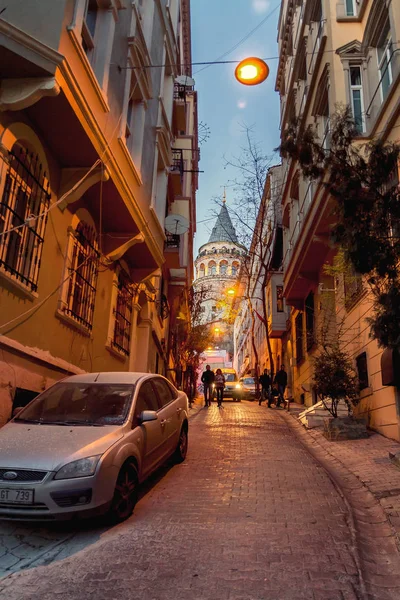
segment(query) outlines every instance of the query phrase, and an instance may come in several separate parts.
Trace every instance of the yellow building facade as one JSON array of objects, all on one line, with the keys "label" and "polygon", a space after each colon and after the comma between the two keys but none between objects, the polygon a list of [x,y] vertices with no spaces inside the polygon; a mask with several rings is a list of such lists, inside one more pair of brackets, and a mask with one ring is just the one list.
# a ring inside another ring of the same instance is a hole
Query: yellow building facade
[{"label": "yellow building facade", "polygon": [[[400,122],[400,56],[397,45],[400,29],[400,4],[392,0],[310,0],[300,1],[284,0],[281,7],[278,36],[280,58],[276,86],[281,102],[281,128],[283,132],[291,118],[297,117],[302,128],[312,125],[317,128],[321,144],[329,151],[330,118],[338,104],[351,106],[361,144],[373,139],[398,142]],[[383,386],[381,367],[382,351],[370,337],[366,318],[372,309],[366,286],[356,279],[350,287],[341,275],[328,276],[325,265],[331,265],[337,250],[331,243],[330,234],[333,221],[331,200],[321,184],[303,179],[294,160],[283,159],[282,191],[284,258],[284,296],[291,307],[291,315],[283,345],[284,363],[290,366],[294,399],[309,406],[317,401],[313,385],[313,358],[318,352],[318,333],[328,320],[334,321],[334,331],[340,331],[341,346],[351,354],[360,384],[360,403],[355,412],[367,419],[370,427],[391,438],[400,440],[399,420],[400,410],[398,390],[392,386]]]},{"label": "yellow building facade", "polygon": [[[164,373],[175,381],[177,358],[172,351],[174,319],[187,305],[187,289],[193,277],[192,258],[198,161],[197,136],[197,96],[191,79],[190,0],[123,2],[119,0],[43,0],[35,2],[14,1],[0,17],[1,86],[0,104],[0,424],[6,422],[15,406],[22,405],[60,378],[85,371],[111,371],[126,370]],[[173,261],[164,219],[171,213],[185,216],[185,228],[176,235]]]}]

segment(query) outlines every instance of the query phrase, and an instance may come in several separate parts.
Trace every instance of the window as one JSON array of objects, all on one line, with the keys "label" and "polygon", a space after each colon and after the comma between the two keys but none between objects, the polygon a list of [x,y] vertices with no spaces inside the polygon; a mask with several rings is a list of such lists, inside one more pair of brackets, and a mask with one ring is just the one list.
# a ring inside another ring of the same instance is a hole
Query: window
[{"label": "window", "polygon": [[382,101],[384,100],[388,92],[390,86],[393,80],[391,60],[392,52],[392,41],[390,33],[390,26],[388,21],[377,47],[377,58],[379,74]]},{"label": "window", "polygon": [[283,293],[283,286],[276,286],[277,309],[277,312],[284,312]]},{"label": "window", "polygon": [[363,96],[362,75],[360,66],[350,66],[349,74],[350,78],[350,92],[352,112],[353,114],[355,126],[358,132],[361,133],[365,131],[364,108]]},{"label": "window", "polygon": [[227,261],[222,261],[220,264],[220,268],[219,270],[221,275],[226,275],[227,273],[228,264]]},{"label": "window", "polygon": [[121,271],[118,277],[118,290],[115,311],[115,317],[114,332],[112,344],[121,352],[126,355],[129,355],[130,351],[131,319],[132,321],[132,300],[133,296],[129,284],[127,277],[123,271]]},{"label": "window", "polygon": [[368,377],[368,372],[367,357],[366,352],[361,353],[356,359],[356,364],[358,376],[359,384],[359,390],[361,391],[369,386]]},{"label": "window", "polygon": [[8,167],[4,182],[0,205],[0,232],[4,235],[0,236],[0,267],[33,291],[37,291],[37,287],[46,222],[45,215],[24,225],[30,215],[41,215],[48,208],[50,199],[50,191],[49,182],[37,155],[30,153],[21,144],[15,143],[8,156]]},{"label": "window", "polygon": [[208,274],[212,276],[216,275],[216,263],[213,261],[209,263],[208,268]]},{"label": "window", "polygon": [[356,16],[356,9],[355,0],[346,0],[346,16]]},{"label": "window", "polygon": [[161,408],[165,406],[170,403],[173,399],[173,397],[171,389],[165,381],[159,378],[153,378],[152,382],[156,390],[157,390],[161,405]]},{"label": "window", "polygon": [[157,397],[151,384],[150,381],[145,381],[140,388],[137,398],[135,408],[134,415],[133,426],[137,426],[140,422],[138,420],[141,414],[145,410],[150,410],[157,411],[159,408],[158,404]]},{"label": "window", "polygon": [[237,276],[239,269],[239,263],[235,262],[233,264],[232,262],[231,272],[232,276]]},{"label": "window", "polygon": [[306,299],[305,304],[306,328],[306,334],[307,350],[310,350],[314,344],[315,340],[314,331],[315,327],[314,312],[314,295],[311,291]]},{"label": "window", "polygon": [[304,357],[303,344],[303,313],[300,312],[296,317],[295,322],[296,347],[296,360],[298,365],[302,361]]},{"label": "window", "polygon": [[88,329],[92,330],[98,270],[99,255],[97,239],[97,235],[93,228],[83,221],[80,221],[74,233],[72,231],[69,266],[68,270],[69,276],[68,290],[64,305],[61,311]]},{"label": "window", "polygon": [[84,18],[82,28],[82,45],[86,53],[90,59],[90,57],[94,48],[94,40],[99,8],[96,0],[87,0]]}]

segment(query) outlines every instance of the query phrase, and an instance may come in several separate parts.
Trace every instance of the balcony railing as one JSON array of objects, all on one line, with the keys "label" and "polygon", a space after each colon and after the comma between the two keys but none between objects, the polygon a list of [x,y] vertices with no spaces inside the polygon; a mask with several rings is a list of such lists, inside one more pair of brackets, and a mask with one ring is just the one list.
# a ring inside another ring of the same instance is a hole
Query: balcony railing
[{"label": "balcony railing", "polygon": [[174,100],[182,101],[186,102],[186,96],[187,92],[193,91],[193,86],[188,86],[182,85],[175,83],[174,86]]},{"label": "balcony railing", "polygon": [[172,149],[172,160],[171,171],[174,172],[179,172],[181,176],[182,178],[183,176],[184,165],[183,160],[183,150],[181,149]]},{"label": "balcony railing", "polygon": [[180,247],[180,235],[174,234],[173,234],[166,232],[166,240],[165,244],[166,248],[175,249],[179,249]]}]

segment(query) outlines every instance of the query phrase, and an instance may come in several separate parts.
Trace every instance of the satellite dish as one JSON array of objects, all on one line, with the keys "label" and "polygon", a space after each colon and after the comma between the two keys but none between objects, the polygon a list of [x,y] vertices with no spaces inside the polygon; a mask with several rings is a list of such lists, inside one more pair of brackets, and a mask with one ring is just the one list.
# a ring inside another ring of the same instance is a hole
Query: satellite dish
[{"label": "satellite dish", "polygon": [[189,222],[187,218],[181,215],[177,214],[171,214],[166,217],[165,222],[165,229],[170,233],[174,235],[179,235],[183,234],[187,232],[189,228]]},{"label": "satellite dish", "polygon": [[179,84],[179,85],[188,86],[194,86],[195,84],[195,80],[189,76],[185,75],[181,75],[177,77],[176,76],[175,82]]}]

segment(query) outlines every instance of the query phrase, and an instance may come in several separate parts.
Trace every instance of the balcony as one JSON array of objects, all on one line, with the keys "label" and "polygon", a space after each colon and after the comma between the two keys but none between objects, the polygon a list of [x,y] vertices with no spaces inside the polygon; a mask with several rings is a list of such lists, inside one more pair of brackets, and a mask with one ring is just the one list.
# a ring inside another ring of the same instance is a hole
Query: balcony
[{"label": "balcony", "polygon": [[187,91],[192,89],[191,87],[182,85],[175,83],[174,85],[173,108],[173,122],[174,128],[176,132],[182,135],[186,134],[186,95]]},{"label": "balcony", "polygon": [[172,164],[169,171],[169,184],[171,193],[173,197],[181,196],[183,191],[183,173],[184,169],[183,154],[183,149],[172,149]]}]

